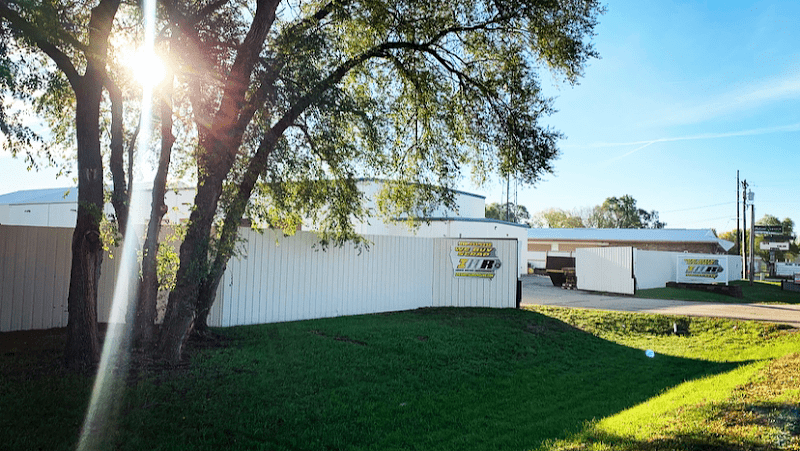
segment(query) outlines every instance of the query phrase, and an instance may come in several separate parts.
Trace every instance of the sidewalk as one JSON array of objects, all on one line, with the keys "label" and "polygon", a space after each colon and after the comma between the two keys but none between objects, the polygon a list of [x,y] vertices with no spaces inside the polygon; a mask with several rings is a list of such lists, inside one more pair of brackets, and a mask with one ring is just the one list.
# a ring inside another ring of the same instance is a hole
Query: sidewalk
[{"label": "sidewalk", "polygon": [[604,295],[576,290],[567,290],[553,286],[548,277],[534,276],[523,276],[523,285],[522,304],[559,306],[563,307],[675,315],[712,317],[780,323],[800,329],[800,305],[727,304],[709,303],[671,300],[642,299],[625,296]]}]

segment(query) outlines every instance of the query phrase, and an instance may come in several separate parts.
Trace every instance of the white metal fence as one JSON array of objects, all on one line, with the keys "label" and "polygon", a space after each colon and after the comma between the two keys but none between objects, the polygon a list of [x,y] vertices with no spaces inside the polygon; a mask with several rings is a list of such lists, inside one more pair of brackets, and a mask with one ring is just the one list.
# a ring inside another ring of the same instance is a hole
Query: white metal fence
[{"label": "white metal fence", "polygon": [[[73,229],[66,228],[17,226],[0,226],[0,331],[56,328],[67,326],[67,305],[71,260],[71,245]],[[107,322],[110,312],[114,284],[119,267],[119,260],[110,258],[107,254],[103,260],[99,286],[98,321]]]},{"label": "white metal fence", "polygon": [[634,281],[633,252],[633,247],[604,247],[602,248],[580,248],[575,250],[577,285],[578,289],[593,291],[633,295],[635,287]]},{"label": "white metal fence", "polygon": [[[320,250],[313,247],[317,237],[310,232],[300,232],[292,238],[268,231],[263,234],[242,228],[243,254],[230,260],[208,322],[215,326],[229,326],[403,310],[432,306],[515,307],[518,258],[517,240],[499,239],[479,239],[492,245],[502,263],[491,278],[455,277],[450,254],[462,239],[379,236],[367,236],[373,242],[369,249],[360,251],[351,245]],[[66,327],[72,229],[46,227],[0,226],[0,331]],[[108,322],[119,260],[106,256],[103,261],[98,302],[98,321]]]},{"label": "white metal fence", "polygon": [[677,269],[677,261],[679,257],[705,258],[723,261],[730,280],[738,280],[742,272],[742,261],[740,256],[709,254],[692,254],[676,252],[653,251],[635,250],[635,272],[637,289],[664,288],[667,282],[674,282],[679,280]]},{"label": "white metal fence", "polygon": [[[678,281],[677,265],[678,257],[690,257],[696,259],[711,259],[722,262],[727,274],[736,275],[741,274],[741,257],[735,256],[708,254],[692,254],[676,252],[652,251],[639,250],[630,247],[581,248],[576,250],[576,272],[578,288],[583,290],[633,295],[636,289],[662,288],[669,282]],[[731,280],[739,278],[734,276]]]},{"label": "white metal fence", "polygon": [[516,303],[517,240],[481,240],[492,243],[504,264],[497,270],[494,279],[455,277],[450,255],[451,249],[464,239],[428,238],[391,236],[367,236],[372,243],[368,250],[359,250],[355,246],[331,247],[324,251],[313,247],[317,240],[313,233],[301,232],[290,238],[268,231],[263,234],[242,228],[240,235],[245,241],[242,254],[231,259],[209,318],[209,325],[222,326],[276,322],[404,310],[435,306],[513,307]]}]

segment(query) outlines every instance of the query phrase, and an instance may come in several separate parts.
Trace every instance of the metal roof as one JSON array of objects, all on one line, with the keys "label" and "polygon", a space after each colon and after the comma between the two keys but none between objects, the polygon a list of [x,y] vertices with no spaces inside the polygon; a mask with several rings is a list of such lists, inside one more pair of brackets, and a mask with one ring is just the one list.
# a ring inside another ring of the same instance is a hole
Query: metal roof
[{"label": "metal roof", "polygon": [[620,242],[670,242],[717,243],[726,251],[733,247],[734,243],[717,238],[711,229],[605,229],[583,228],[532,228],[527,231],[529,239],[554,241],[562,240],[567,241],[597,241]]},{"label": "metal roof", "polygon": [[[489,218],[481,218],[459,217],[425,217],[423,218],[418,218],[419,221],[442,222],[450,221],[457,222],[470,222],[493,223],[528,229],[530,227],[526,224],[524,224]],[[395,221],[408,221],[408,218],[394,218]]]},{"label": "metal roof", "polygon": [[47,189],[25,190],[18,191],[2,195],[0,195],[0,205],[40,204],[69,203],[76,203],[78,192],[77,187],[67,187],[65,188],[53,188]]}]

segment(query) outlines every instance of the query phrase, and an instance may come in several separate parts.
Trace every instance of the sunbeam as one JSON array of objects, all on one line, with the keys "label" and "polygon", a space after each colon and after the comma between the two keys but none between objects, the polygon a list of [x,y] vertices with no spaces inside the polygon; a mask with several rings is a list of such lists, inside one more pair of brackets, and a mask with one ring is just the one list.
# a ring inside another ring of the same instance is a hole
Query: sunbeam
[{"label": "sunbeam", "polygon": [[[134,213],[144,211],[147,189],[152,187],[152,181],[145,180],[140,177],[133,185],[129,209],[127,232],[128,239],[124,241],[121,253],[121,264],[114,291],[111,313],[103,347],[100,363],[94,385],[91,399],[84,422],[77,450],[89,450],[105,448],[115,428],[118,410],[121,404],[124,383],[127,374],[133,316],[128,313],[135,308],[138,288],[138,241],[135,237],[142,235],[143,228],[142,219]],[[147,149],[151,136],[152,94],[154,83],[142,83],[141,127],[137,155],[134,167],[143,168],[146,163]],[[142,51],[148,54],[153,54],[155,32],[155,0],[144,0],[142,5],[143,11],[145,36]]]}]

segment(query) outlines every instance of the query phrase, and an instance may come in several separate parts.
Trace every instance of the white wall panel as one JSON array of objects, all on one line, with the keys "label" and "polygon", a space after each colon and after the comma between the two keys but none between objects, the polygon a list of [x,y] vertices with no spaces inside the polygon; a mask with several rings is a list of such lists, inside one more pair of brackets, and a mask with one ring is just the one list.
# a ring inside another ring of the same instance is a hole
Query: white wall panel
[{"label": "white wall panel", "polygon": [[[511,308],[516,306],[516,288],[518,259],[517,240],[488,239],[478,238],[464,238],[460,239],[436,239],[436,249],[434,273],[434,293],[432,301],[432,306],[488,307],[503,308]],[[449,253],[461,241],[481,241],[491,243],[494,248],[501,263],[493,278],[489,279],[454,276],[455,269]]]},{"label": "white wall panel", "polygon": [[[515,306],[518,254],[516,240],[479,239],[493,244],[502,263],[491,280],[455,277],[450,253],[457,239],[392,236],[366,236],[372,243],[361,251],[351,244],[320,250],[315,233],[301,232],[291,238],[268,230],[262,234],[242,228],[240,254],[229,261],[209,316],[209,325],[222,326],[275,322],[413,309],[432,306],[464,306],[509,308]],[[0,331],[65,327],[67,323],[67,301],[70,271],[72,228],[0,226]],[[98,302],[98,321],[109,321],[114,286],[119,269],[120,258],[110,258],[107,254],[103,259]]]},{"label": "white wall panel", "polygon": [[392,236],[366,236],[371,242],[368,248],[359,249],[350,244],[339,247],[318,248],[316,234],[301,231],[291,238],[270,231],[260,234],[242,228],[240,236],[246,243],[241,254],[231,259],[224,277],[216,307],[210,316],[209,324],[221,326],[288,321],[411,309],[430,306],[445,306],[515,307],[516,303],[517,257],[517,240],[491,240],[504,262],[494,279],[477,279],[454,277],[449,252],[458,240]]},{"label": "white wall panel", "polygon": [[64,271],[58,266],[69,262],[72,230],[37,227],[9,226],[0,226],[0,331],[6,331],[62,327],[66,325],[66,303],[68,288],[68,270]]},{"label": "white wall panel", "polygon": [[[8,331],[65,327],[68,319],[67,300],[68,296],[71,260],[71,244],[73,229],[66,228],[18,226],[0,226],[0,331]],[[109,319],[114,285],[119,268],[119,258],[112,259],[105,254],[102,266],[97,309],[99,322],[105,322]]]},{"label": "white wall panel", "polygon": [[633,247],[604,247],[602,248],[580,248],[575,251],[576,263],[577,288],[582,290],[634,295]]},{"label": "white wall panel", "polygon": [[[665,287],[667,282],[673,282],[677,281],[677,268],[676,261],[679,256],[684,256],[689,254],[677,252],[651,251],[635,250],[635,273],[637,289],[642,289],[661,288]],[[731,276],[731,280],[736,280],[740,278],[742,267],[741,257],[737,256],[710,254],[690,254],[696,257],[704,257],[718,259],[726,259],[728,271]]]}]

